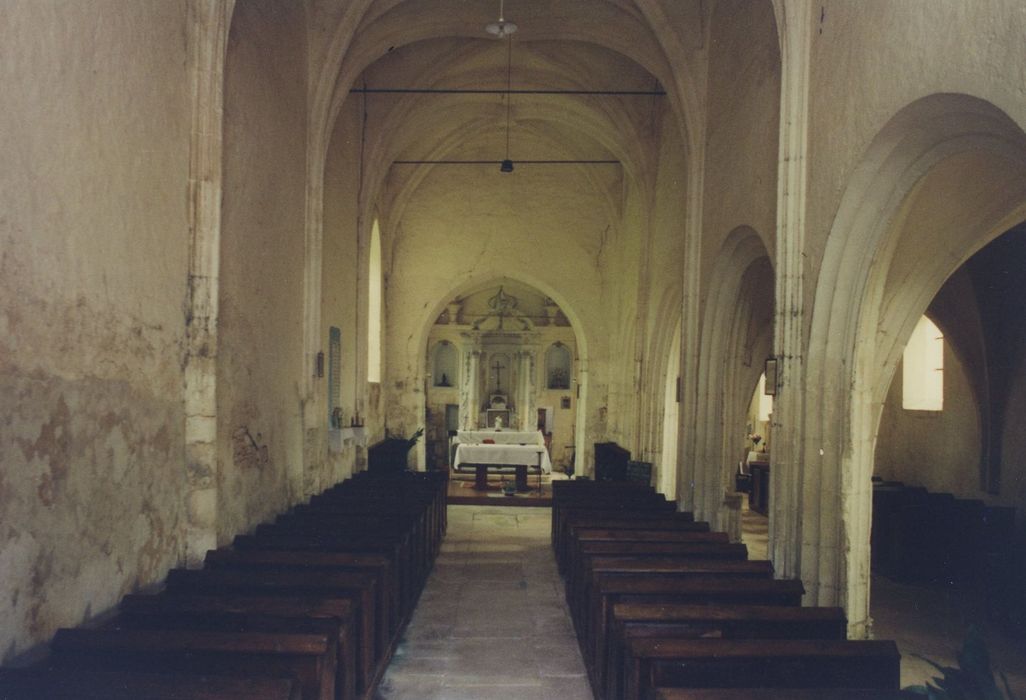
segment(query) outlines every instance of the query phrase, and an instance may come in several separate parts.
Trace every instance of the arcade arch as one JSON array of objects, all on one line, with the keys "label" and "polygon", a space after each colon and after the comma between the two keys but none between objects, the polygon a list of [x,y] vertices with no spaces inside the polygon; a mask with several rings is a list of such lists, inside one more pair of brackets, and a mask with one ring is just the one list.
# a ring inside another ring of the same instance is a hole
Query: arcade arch
[{"label": "arcade arch", "polygon": [[[810,604],[843,604],[848,612],[850,633],[864,637],[869,625],[869,544],[873,458],[882,407],[907,338],[947,278],[976,251],[1026,217],[1026,137],[1018,126],[994,105],[964,94],[938,94],[922,98],[900,110],[878,134],[850,180],[831,231],[817,285],[809,339],[800,530],[800,566]],[[932,256],[915,254],[930,249]]]}]

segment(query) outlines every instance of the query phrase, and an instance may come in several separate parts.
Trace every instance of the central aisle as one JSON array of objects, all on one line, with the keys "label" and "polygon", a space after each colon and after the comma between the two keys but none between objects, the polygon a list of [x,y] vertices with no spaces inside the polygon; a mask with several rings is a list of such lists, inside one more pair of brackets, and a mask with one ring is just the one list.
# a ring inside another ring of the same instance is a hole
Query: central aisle
[{"label": "central aisle", "polygon": [[447,534],[440,554],[408,628],[379,687],[376,698],[391,700],[591,700],[592,696],[564,598],[562,581],[558,573],[550,543],[551,509],[449,505]]}]

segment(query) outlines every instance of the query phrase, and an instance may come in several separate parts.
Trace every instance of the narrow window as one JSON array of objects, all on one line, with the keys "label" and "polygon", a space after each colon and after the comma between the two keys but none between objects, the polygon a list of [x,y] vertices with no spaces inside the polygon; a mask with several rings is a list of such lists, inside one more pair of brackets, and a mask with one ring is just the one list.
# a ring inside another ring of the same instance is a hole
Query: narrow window
[{"label": "narrow window", "polygon": [[381,253],[380,231],[378,222],[375,218],[372,228],[369,254],[368,295],[368,357],[367,378],[369,382],[380,383],[381,368],[382,286]]},{"label": "narrow window", "polygon": [[756,391],[758,399],[758,420],[761,422],[769,422],[773,409],[773,403],[774,397],[765,393],[766,374],[762,373],[760,377],[758,386]]},{"label": "narrow window", "polygon": [[328,407],[329,427],[334,428],[340,428],[342,419],[340,403],[341,365],[341,332],[339,328],[332,326],[329,330],[328,394]]},{"label": "narrow window", "polygon": [[944,344],[943,334],[931,320],[924,315],[919,321],[904,351],[903,358],[903,408],[910,410],[939,411],[943,410],[943,366]]}]

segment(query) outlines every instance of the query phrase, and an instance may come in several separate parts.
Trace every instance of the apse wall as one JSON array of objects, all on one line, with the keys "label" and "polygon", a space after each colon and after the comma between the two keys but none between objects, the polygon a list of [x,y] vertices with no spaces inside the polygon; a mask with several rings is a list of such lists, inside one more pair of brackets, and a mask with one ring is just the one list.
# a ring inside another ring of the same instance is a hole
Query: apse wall
[{"label": "apse wall", "polygon": [[182,366],[188,271],[188,227],[185,186],[189,170],[190,99],[185,40],[186,2],[109,2],[79,3],[5,3],[0,24],[0,160],[0,406],[0,590],[0,663],[47,639],[58,626],[73,626],[113,606],[124,593],[160,579],[183,555],[184,432]]},{"label": "apse wall", "polygon": [[302,348],[305,196],[306,192],[305,41],[302,6],[268,0],[238,1],[231,26],[225,72],[224,175],[222,217],[218,367],[218,538],[221,542],[282,510],[303,488],[300,388],[304,371]]},{"label": "apse wall", "polygon": [[[495,166],[434,166],[402,212],[391,212],[386,218],[393,228],[385,233],[391,252],[386,294],[386,423],[389,430],[409,434],[422,425],[424,360],[427,330],[435,320],[432,311],[452,298],[461,287],[503,277],[516,279],[555,297],[567,314],[576,314],[575,328],[587,338],[588,378],[592,388],[603,385],[607,371],[606,318],[601,302],[604,270],[602,252],[611,226],[604,214],[609,209],[588,181],[569,168],[517,165],[514,174],[501,174]],[[587,405],[589,433],[605,400],[603,390],[591,394]],[[602,177],[619,178],[618,171]]]}]

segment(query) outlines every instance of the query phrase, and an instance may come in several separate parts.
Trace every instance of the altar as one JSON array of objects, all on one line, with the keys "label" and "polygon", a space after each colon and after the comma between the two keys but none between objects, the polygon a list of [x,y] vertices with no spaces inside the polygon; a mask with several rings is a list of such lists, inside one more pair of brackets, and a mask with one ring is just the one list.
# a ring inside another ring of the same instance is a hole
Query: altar
[{"label": "altar", "polygon": [[487,473],[511,470],[515,473],[518,490],[527,490],[527,471],[536,471],[539,475],[552,472],[551,460],[544,442],[544,437],[540,431],[462,430],[453,439],[455,454],[453,460],[453,471],[468,471],[473,469],[476,475],[476,488],[483,489],[487,487]]}]

